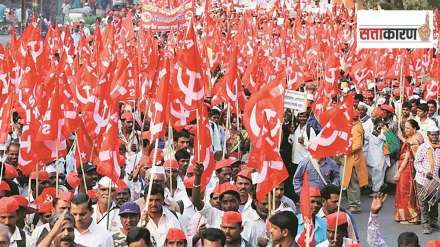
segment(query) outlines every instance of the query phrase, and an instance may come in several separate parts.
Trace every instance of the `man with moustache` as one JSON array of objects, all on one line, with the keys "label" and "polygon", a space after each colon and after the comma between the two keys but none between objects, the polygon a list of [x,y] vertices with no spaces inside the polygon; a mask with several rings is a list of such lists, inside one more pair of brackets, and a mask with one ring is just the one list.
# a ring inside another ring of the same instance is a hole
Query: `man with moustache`
[{"label": "man with moustache", "polygon": [[74,228],[75,222],[74,218],[72,214],[68,212],[64,212],[62,213],[56,213],[51,216],[49,223],[51,230],[47,236],[36,246],[39,247],[48,247],[52,246],[69,247],[83,247],[83,245],[76,244],[74,240],[75,239]]},{"label": "man with moustache", "polygon": [[120,223],[121,221],[122,226],[119,230],[113,234],[114,246],[117,247],[123,247],[127,246],[126,240],[129,230],[137,226],[140,220],[140,209],[138,205],[134,202],[125,202],[121,207],[119,211]]},{"label": "man with moustache", "polygon": [[10,197],[4,197],[0,199],[0,224],[6,225],[9,229],[10,234],[11,234],[9,247],[23,247],[27,246],[26,243],[29,243],[29,238],[23,230],[17,227],[16,223],[17,221],[17,211],[19,208],[18,202],[14,198]]},{"label": "man with moustache", "polygon": [[241,237],[241,232],[243,231],[242,220],[240,213],[232,211],[227,211],[229,212],[225,212],[222,221],[221,228],[224,233],[225,233],[226,239],[226,247],[250,247],[253,246],[246,241],[246,240]]}]

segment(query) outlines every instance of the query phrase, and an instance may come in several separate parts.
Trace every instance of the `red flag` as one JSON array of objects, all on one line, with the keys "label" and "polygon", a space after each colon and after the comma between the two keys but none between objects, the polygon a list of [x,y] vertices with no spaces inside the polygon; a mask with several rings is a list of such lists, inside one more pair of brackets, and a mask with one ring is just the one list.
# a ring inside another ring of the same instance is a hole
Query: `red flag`
[{"label": "red flag", "polygon": [[302,216],[304,224],[304,228],[303,232],[298,235],[296,242],[301,247],[311,247],[315,246],[314,235],[314,230],[313,223],[311,206],[310,202],[308,173],[306,170],[303,177],[303,183],[300,194],[300,209]]},{"label": "red flag", "polygon": [[198,162],[202,162],[204,167],[204,171],[202,175],[201,182],[201,191],[204,191],[210,179],[215,168],[215,161],[214,156],[212,150],[212,142],[210,133],[209,128],[209,124],[208,115],[206,107],[203,107],[200,113],[199,120],[196,127],[196,133],[194,139],[194,160]]},{"label": "red flag", "polygon": [[174,85],[174,91],[184,105],[189,109],[196,109],[203,102],[205,94],[206,94],[203,81],[204,75],[202,68],[202,61],[197,46],[197,42],[193,26],[193,20],[189,27],[185,37],[182,42],[184,46],[178,55],[176,63],[174,67],[175,72],[174,72],[172,80],[175,81]]},{"label": "red flag", "polygon": [[113,182],[117,182],[119,180],[121,171],[120,169],[118,157],[119,157],[119,149],[118,126],[118,122],[119,118],[117,113],[112,113],[109,122],[103,135],[103,140],[100,146],[99,151],[99,162],[97,166],[97,172],[102,175],[111,178]]},{"label": "red flag", "polygon": [[308,150],[312,156],[316,159],[335,156],[346,153],[349,149],[350,145],[351,132],[352,120],[350,113],[351,109],[353,109],[354,95],[350,95],[339,105],[338,105],[332,117],[317,136],[314,139],[310,140],[311,144],[308,148]]},{"label": "red flag", "polygon": [[164,136],[166,132],[167,128],[166,118],[167,114],[166,110],[168,109],[169,80],[170,76],[170,63],[169,59],[164,59],[166,60],[161,61],[160,69],[157,77],[157,83],[158,85],[155,99],[152,102],[150,106],[151,113],[150,120],[151,118],[150,125],[151,141],[153,142],[156,138],[160,138]]},{"label": "red flag", "polygon": [[7,140],[8,134],[9,129],[10,129],[12,106],[12,98],[13,97],[9,96],[0,104],[0,144],[5,144]]},{"label": "red flag", "polygon": [[284,181],[288,177],[288,173],[277,148],[272,147],[267,141],[271,139],[270,132],[265,128],[263,123],[263,127],[261,130],[261,134],[256,141],[252,147],[248,162],[248,166],[257,169],[258,173],[252,177],[253,183],[257,183],[257,200],[262,201],[271,190],[276,187]]},{"label": "red flag", "polygon": [[277,146],[279,142],[281,127],[283,121],[284,107],[284,91],[285,79],[284,75],[279,75],[273,80],[257,92],[251,96],[245,107],[243,122],[245,127],[248,131],[249,137],[252,143],[256,143],[260,134],[262,133],[263,123],[268,123],[264,126],[270,130],[270,138],[269,145],[273,147]]}]

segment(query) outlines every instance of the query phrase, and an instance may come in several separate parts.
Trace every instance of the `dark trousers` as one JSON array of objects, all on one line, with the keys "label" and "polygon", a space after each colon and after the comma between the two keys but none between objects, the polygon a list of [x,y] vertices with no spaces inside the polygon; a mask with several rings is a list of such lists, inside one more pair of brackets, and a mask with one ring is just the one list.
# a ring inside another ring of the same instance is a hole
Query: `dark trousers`
[{"label": "dark trousers", "polygon": [[291,199],[296,203],[299,202],[299,198],[297,194],[295,192],[293,184],[293,178],[296,170],[298,166],[298,164],[289,163],[291,164],[287,165],[286,164],[287,171],[288,169],[289,176],[285,182],[284,185],[285,192],[284,195]]},{"label": "dark trousers", "polygon": [[[428,204],[428,200],[420,200],[423,198],[417,197],[418,201],[421,208],[421,212],[422,216],[421,222],[424,226],[434,224],[438,222],[438,203],[436,199],[435,203],[431,205]],[[417,194],[424,190],[424,186],[420,185],[416,183]]]}]

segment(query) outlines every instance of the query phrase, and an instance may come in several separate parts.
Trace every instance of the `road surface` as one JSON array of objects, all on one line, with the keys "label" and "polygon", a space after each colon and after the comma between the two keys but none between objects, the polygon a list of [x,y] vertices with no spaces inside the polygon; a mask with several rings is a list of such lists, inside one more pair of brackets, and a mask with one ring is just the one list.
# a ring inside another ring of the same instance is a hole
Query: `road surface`
[{"label": "road surface", "polygon": [[[414,232],[418,235],[421,246],[423,247],[425,242],[429,240],[436,239],[440,239],[440,232],[434,232],[429,235],[424,235],[422,232],[422,225],[404,225],[394,222],[394,195],[389,195],[386,200],[385,204],[379,214],[379,221],[381,232],[386,242],[389,247],[393,246],[397,246],[397,239],[400,233],[405,232]],[[371,198],[368,198],[368,196],[362,196],[362,210],[361,214],[354,215],[361,239],[362,246],[368,246],[366,242],[367,236],[367,227],[369,215],[369,210],[371,203]]]}]

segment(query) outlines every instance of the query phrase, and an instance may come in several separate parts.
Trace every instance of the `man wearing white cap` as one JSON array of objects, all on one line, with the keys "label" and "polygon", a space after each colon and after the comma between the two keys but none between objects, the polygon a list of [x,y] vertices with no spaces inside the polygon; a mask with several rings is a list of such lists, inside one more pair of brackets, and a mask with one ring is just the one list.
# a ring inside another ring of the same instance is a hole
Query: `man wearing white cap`
[{"label": "man wearing white cap", "polygon": [[439,230],[438,221],[438,204],[436,200],[433,204],[428,204],[429,199],[419,197],[420,192],[425,190],[427,186],[433,178],[433,176],[438,176],[440,164],[440,149],[438,149],[439,130],[437,126],[432,125],[427,128],[427,134],[429,141],[424,143],[419,147],[415,156],[414,165],[416,172],[415,179],[417,192],[419,203],[421,207],[423,232],[424,234],[428,234],[432,233],[432,230]]},{"label": "man wearing white cap", "polygon": [[[110,178],[106,177],[102,177],[99,181],[97,185],[97,197],[98,199],[97,204],[93,205],[93,221],[97,224],[111,232],[116,232],[121,228],[121,224],[119,216],[119,210],[113,202],[114,194],[116,187],[116,185],[112,182]],[[109,204],[109,190],[111,186],[111,192],[112,194],[110,200],[110,207]],[[108,225],[106,224],[108,220]]]}]

